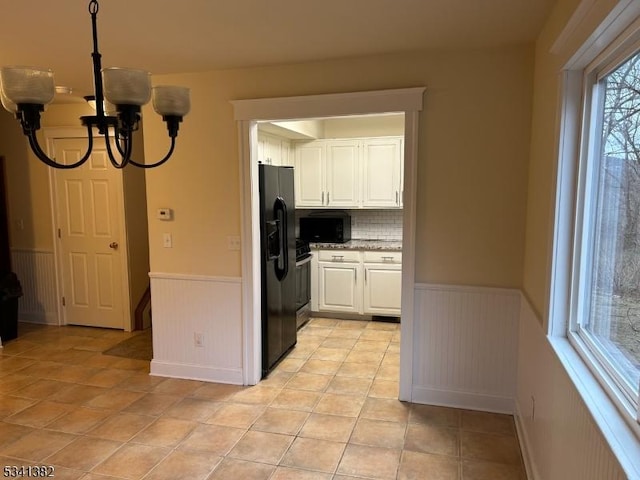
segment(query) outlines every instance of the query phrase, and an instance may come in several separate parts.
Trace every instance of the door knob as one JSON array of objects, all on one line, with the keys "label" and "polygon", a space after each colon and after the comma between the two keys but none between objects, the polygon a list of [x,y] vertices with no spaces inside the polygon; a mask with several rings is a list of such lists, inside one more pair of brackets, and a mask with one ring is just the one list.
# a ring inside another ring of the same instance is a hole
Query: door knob
[{"label": "door knob", "polygon": [[109,248],[114,249],[114,250],[118,248],[118,246],[119,246],[117,242],[113,242],[109,244]]}]

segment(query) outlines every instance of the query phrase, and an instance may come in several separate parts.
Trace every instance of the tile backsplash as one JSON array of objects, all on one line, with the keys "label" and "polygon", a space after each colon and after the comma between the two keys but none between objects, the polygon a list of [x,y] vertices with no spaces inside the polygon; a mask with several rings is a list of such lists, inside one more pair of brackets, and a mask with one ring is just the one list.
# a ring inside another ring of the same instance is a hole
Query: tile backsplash
[{"label": "tile backsplash", "polygon": [[349,212],[352,218],[352,238],[359,239],[386,240],[402,240],[403,210],[398,210],[385,209],[383,210],[352,210]]},{"label": "tile backsplash", "polygon": [[[375,210],[364,209],[360,210],[347,210],[352,220],[352,239],[359,239],[399,241],[402,240],[403,212],[401,209],[381,209]],[[306,210],[296,209],[296,218],[308,215],[319,210]],[[298,233],[298,222],[296,222],[296,236]]]}]

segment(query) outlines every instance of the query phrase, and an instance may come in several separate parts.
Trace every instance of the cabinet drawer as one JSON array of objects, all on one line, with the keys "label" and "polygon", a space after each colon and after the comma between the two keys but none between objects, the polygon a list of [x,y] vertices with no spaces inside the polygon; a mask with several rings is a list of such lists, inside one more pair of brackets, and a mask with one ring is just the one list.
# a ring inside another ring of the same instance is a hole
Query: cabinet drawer
[{"label": "cabinet drawer", "polygon": [[360,263],[360,252],[352,250],[319,250],[318,257],[319,261],[356,263]]},{"label": "cabinet drawer", "polygon": [[402,253],[394,251],[364,251],[364,263],[373,263],[396,264],[402,264]]}]

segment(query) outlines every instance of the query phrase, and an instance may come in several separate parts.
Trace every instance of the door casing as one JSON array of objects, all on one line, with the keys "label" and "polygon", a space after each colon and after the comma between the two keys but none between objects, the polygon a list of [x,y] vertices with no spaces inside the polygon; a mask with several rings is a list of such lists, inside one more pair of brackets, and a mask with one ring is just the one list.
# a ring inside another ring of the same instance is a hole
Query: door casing
[{"label": "door casing", "polygon": [[403,236],[402,292],[401,348],[400,357],[400,400],[410,401],[412,397],[414,306],[416,205],[419,113],[422,109],[425,87],[400,89],[291,97],[236,100],[231,102],[234,108],[234,116],[238,126],[238,134],[240,165],[242,260],[243,381],[245,385],[253,385],[259,382],[261,371],[260,280],[260,232],[252,219],[257,218],[259,195],[257,183],[258,159],[257,120],[287,120],[339,116],[394,113],[405,113]]}]

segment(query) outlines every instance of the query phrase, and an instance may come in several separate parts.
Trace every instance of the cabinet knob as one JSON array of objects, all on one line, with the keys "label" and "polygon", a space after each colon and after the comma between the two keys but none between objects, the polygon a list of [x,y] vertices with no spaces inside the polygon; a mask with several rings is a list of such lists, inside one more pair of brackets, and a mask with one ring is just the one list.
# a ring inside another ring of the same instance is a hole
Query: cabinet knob
[{"label": "cabinet knob", "polygon": [[332,255],[333,262],[334,261],[343,261],[344,257],[343,255]]}]

